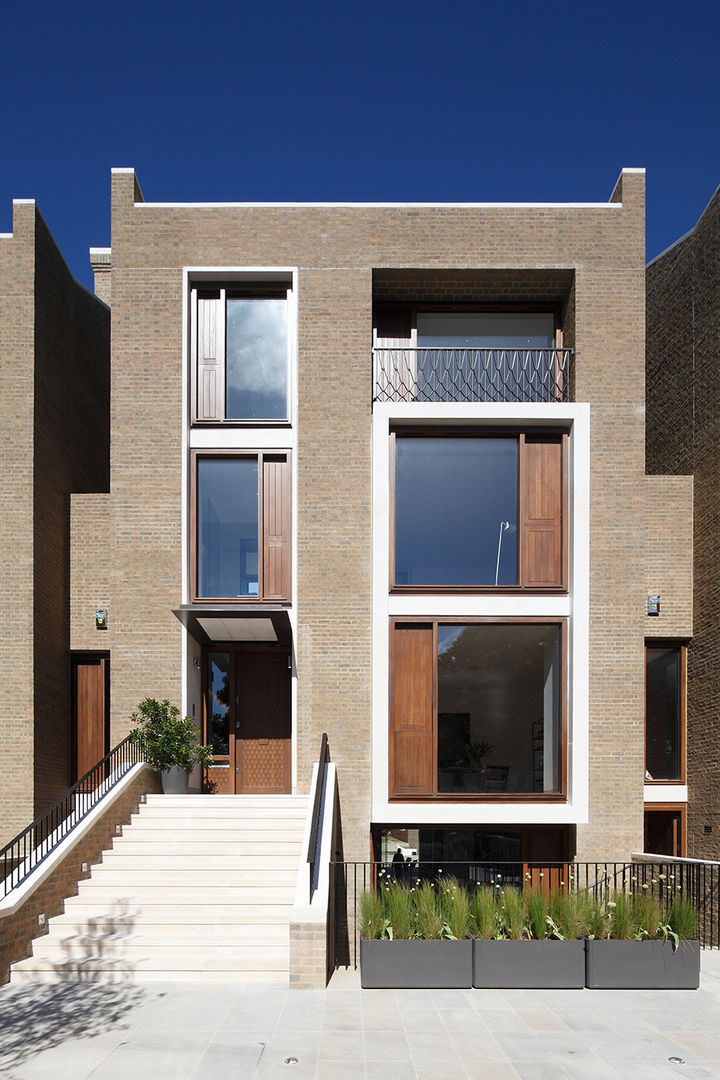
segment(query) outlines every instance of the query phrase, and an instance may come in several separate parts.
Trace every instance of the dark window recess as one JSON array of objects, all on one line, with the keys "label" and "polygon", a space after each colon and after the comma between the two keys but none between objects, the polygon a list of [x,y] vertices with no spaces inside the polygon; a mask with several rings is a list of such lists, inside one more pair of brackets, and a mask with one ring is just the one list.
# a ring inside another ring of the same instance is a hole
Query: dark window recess
[{"label": "dark window recess", "polygon": [[435,589],[522,587],[536,589],[562,589],[565,583],[564,436],[525,434],[501,437],[445,434],[415,436],[406,432],[395,434],[394,583],[396,588]]},{"label": "dark window recess", "polygon": [[682,676],[683,646],[646,646],[646,652],[646,779],[652,781],[678,781],[682,779],[682,746],[684,717]]},{"label": "dark window recess", "polygon": [[263,453],[259,455],[235,454],[218,455],[196,454],[194,458],[195,505],[194,510],[194,598],[233,600],[289,600],[291,583],[291,468],[288,454]]}]

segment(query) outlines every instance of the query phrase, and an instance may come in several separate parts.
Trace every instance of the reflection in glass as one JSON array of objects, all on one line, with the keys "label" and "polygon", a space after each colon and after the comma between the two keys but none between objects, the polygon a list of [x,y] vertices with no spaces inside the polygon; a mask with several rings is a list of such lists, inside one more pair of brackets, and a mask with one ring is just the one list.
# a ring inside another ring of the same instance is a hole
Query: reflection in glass
[{"label": "reflection in glass", "polygon": [[256,458],[199,458],[197,464],[197,547],[198,595],[204,597],[236,598],[258,596],[258,463]]},{"label": "reflection in glass", "polygon": [[681,710],[680,649],[676,647],[648,647],[646,651],[646,766],[647,778],[653,780],[679,780],[681,776],[680,764]]},{"label": "reflection in glass", "polygon": [[517,585],[518,441],[513,438],[429,437],[408,437],[397,435],[396,440],[395,546],[395,584],[400,585],[472,586]]},{"label": "reflection in glass", "polygon": [[229,666],[230,660],[228,652],[210,652],[207,658],[207,714],[208,738],[215,756],[227,756],[229,752],[229,715],[230,709],[229,686]]},{"label": "reflection in glass", "polygon": [[226,419],[269,420],[287,418],[287,303],[285,298],[238,298],[228,297],[227,304]]},{"label": "reflection in glass", "polygon": [[551,400],[555,393],[554,356],[536,351],[552,349],[555,343],[554,316],[546,313],[430,312],[417,315],[418,368],[417,372],[418,400],[455,400],[455,387],[458,383],[472,390],[476,400],[507,400],[507,391],[521,392],[523,400]]},{"label": "reflection in glass", "polygon": [[512,625],[438,625],[438,792],[450,793],[519,794],[560,791],[561,718],[560,695],[560,626],[539,624]]}]

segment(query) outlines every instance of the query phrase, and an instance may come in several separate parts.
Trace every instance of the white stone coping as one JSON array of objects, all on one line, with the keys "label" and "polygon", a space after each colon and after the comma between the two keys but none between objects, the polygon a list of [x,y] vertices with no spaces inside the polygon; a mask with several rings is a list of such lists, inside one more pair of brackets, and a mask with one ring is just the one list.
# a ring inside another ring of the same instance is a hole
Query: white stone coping
[{"label": "white stone coping", "polygon": [[333,856],[332,843],[336,785],[336,764],[331,762],[327,765],[327,781],[324,810],[321,824],[321,842],[318,879],[317,887],[310,902],[310,864],[307,859],[308,846],[311,832],[313,807],[319,769],[318,763],[314,763],[301,851],[299,858],[295,897],[290,916],[290,923],[325,923],[327,919],[329,899],[329,865]]},{"label": "white stone coping", "polygon": [[[36,868],[28,876],[21,884],[11,890],[8,895],[0,899],[0,919],[13,915],[51,874],[59,864],[137,778],[144,769],[150,769],[146,763],[138,763],[133,766],[107,793]],[[105,780],[104,785],[110,782]]]}]

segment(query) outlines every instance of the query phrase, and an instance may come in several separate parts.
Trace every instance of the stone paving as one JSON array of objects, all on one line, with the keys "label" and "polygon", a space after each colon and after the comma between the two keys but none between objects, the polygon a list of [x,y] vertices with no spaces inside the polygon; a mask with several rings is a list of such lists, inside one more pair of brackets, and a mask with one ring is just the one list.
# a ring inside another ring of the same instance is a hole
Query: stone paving
[{"label": "stone paving", "polygon": [[361,991],[356,972],[338,972],[326,991],[289,991],[286,986],[263,984],[93,982],[37,986],[11,985],[0,988],[0,1074],[4,1080],[288,1080],[644,1080],[703,1080],[720,1077],[720,952],[704,952],[700,991]]}]

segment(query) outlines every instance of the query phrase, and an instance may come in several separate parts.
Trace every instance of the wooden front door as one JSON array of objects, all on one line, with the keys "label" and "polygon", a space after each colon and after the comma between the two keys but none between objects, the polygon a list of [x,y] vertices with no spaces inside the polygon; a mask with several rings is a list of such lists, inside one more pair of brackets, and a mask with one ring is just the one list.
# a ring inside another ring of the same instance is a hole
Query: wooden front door
[{"label": "wooden front door", "polygon": [[210,791],[243,794],[283,794],[291,792],[291,679],[288,650],[250,646],[209,648],[206,653],[206,679],[205,740],[214,746],[214,765],[208,771],[207,780]]},{"label": "wooden front door", "polygon": [[71,704],[74,758],[74,780],[78,780],[95,766],[108,753],[108,720],[109,657],[104,654],[77,654],[71,656]]}]

